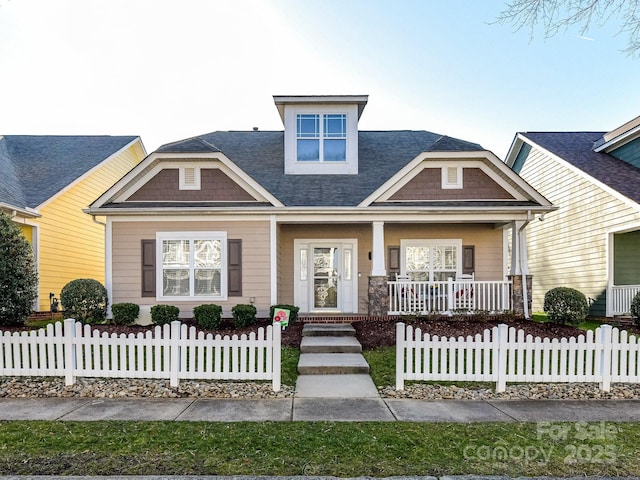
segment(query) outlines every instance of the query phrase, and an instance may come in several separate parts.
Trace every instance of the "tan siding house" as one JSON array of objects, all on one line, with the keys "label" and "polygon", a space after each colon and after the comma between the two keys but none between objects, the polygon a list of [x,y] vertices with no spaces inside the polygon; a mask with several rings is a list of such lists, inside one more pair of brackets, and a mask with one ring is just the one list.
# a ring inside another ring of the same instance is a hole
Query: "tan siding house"
[{"label": "tan siding house", "polygon": [[[133,302],[142,305],[146,316],[152,306],[161,302],[179,306],[181,317],[190,317],[194,306],[204,303],[220,304],[227,318],[235,304],[254,303],[260,316],[266,316],[272,304],[295,304],[304,315],[395,314],[411,309],[449,311],[460,308],[458,289],[465,289],[465,310],[517,310],[525,315],[529,312],[527,294],[519,285],[527,284],[523,233],[531,220],[554,209],[550,202],[480,145],[425,131],[360,131],[357,124],[368,100],[367,96],[273,97],[284,124],[284,131],[215,132],[161,146],[90,205],[89,214],[107,219],[107,284],[113,302]],[[504,294],[519,291],[520,306],[511,304]],[[491,307],[479,292],[494,288]],[[515,231],[513,248],[508,244],[506,231]],[[422,291],[409,299],[406,291]],[[506,259],[509,254],[512,268],[508,271]]]},{"label": "tan siding house", "polygon": [[568,286],[582,291],[591,302],[591,315],[610,316],[628,313],[630,298],[640,287],[640,271],[625,271],[624,266],[640,256],[640,244],[632,241],[640,230],[640,191],[637,186],[640,179],[640,168],[619,152],[623,146],[625,150],[640,149],[637,139],[637,125],[632,123],[617,136],[605,142],[604,137],[610,134],[599,132],[535,132],[518,134],[507,158],[507,163],[559,209],[539,222],[533,222],[528,229],[529,266],[533,275],[533,309],[541,311],[545,292],[557,286]]}]

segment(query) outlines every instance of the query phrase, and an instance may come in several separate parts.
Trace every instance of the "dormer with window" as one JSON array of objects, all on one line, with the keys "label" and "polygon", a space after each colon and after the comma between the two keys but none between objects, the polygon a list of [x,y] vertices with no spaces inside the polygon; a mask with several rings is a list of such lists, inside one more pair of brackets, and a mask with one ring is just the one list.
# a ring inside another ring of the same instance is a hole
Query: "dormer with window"
[{"label": "dormer with window", "polygon": [[274,100],[284,124],[285,130],[284,138],[285,146],[285,174],[358,174],[358,121],[367,102],[367,96],[274,96]]}]

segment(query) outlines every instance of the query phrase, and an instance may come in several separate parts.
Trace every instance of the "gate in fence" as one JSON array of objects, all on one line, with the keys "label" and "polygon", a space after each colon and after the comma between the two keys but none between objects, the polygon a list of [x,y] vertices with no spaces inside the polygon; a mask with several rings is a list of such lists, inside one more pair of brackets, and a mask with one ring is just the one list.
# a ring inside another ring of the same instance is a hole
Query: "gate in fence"
[{"label": "gate in fence", "polygon": [[271,380],[273,391],[279,391],[281,386],[281,332],[279,327],[267,326],[249,334],[226,336],[206,334],[179,322],[154,327],[143,334],[109,334],[67,318],[63,323],[57,322],[39,330],[20,332],[0,332],[0,376],[64,376],[66,385],[74,385],[76,377],[152,378],[169,379],[171,386],[178,386],[180,379],[233,380]]},{"label": "gate in fence", "polygon": [[496,382],[496,392],[505,392],[507,382],[597,382],[603,391],[609,391],[612,382],[635,383],[640,382],[640,344],[636,336],[607,325],[602,326],[577,337],[554,339],[526,336],[524,331],[502,324],[475,336],[452,338],[433,336],[399,322],[396,326],[396,390],[404,390],[404,380],[445,381],[477,381]]}]

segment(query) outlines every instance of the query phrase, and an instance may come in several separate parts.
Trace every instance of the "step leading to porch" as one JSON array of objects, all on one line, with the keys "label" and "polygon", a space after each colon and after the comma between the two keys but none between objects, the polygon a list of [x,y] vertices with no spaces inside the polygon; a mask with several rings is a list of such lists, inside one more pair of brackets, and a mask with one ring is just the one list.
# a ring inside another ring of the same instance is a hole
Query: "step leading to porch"
[{"label": "step leading to porch", "polygon": [[302,335],[306,337],[317,336],[335,336],[339,337],[346,336],[355,336],[355,328],[350,324],[317,324],[305,324],[303,328]]},{"label": "step leading to porch", "polygon": [[362,347],[360,343],[355,337],[351,336],[339,337],[341,336],[306,336],[302,338],[300,349],[301,354],[314,353],[362,353]]},{"label": "step leading to porch", "polygon": [[362,354],[356,353],[305,353],[300,355],[298,366],[298,371],[300,375],[310,375],[345,374],[369,374],[369,366]]}]

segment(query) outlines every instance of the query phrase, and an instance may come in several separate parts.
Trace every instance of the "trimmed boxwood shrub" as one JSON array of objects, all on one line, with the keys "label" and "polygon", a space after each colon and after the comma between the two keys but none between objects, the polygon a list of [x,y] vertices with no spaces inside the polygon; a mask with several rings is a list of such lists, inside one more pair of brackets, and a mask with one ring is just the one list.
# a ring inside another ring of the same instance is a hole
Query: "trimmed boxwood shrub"
[{"label": "trimmed boxwood shrub", "polygon": [[202,328],[214,330],[220,327],[221,323],[222,307],[215,304],[205,304],[194,307],[193,312],[196,323]]},{"label": "trimmed boxwood shrub", "polygon": [[269,315],[271,320],[273,319],[275,309],[286,309],[290,311],[289,324],[293,324],[297,320],[299,309],[300,308],[294,305],[284,304],[277,304],[270,307]]},{"label": "trimmed boxwood shrub", "polygon": [[156,325],[162,325],[170,323],[179,320],[179,308],[172,305],[159,304],[151,307],[151,314],[152,322]]},{"label": "trimmed boxwood shrub", "polygon": [[575,289],[567,287],[557,287],[546,292],[543,307],[550,321],[557,323],[576,326],[585,319],[588,313],[589,307],[587,300],[584,294]]},{"label": "trimmed boxwood shrub", "polygon": [[129,325],[135,322],[139,315],[140,309],[139,305],[132,303],[118,303],[112,305],[111,309],[113,318],[112,320],[114,324],[119,325]]},{"label": "trimmed boxwood shrub", "polygon": [[257,310],[255,306],[250,304],[239,304],[232,307],[233,324],[238,328],[246,327],[255,324],[257,320],[256,316],[257,314]]},{"label": "trimmed boxwood shrub", "polygon": [[633,297],[630,307],[630,311],[631,315],[635,320],[637,324],[640,320],[640,292]]},{"label": "trimmed boxwood shrub", "polygon": [[106,289],[98,280],[84,278],[73,280],[66,284],[63,288],[60,294],[60,300],[64,313],[65,317],[74,319],[82,323],[93,324],[102,323],[106,318],[108,298]]}]

